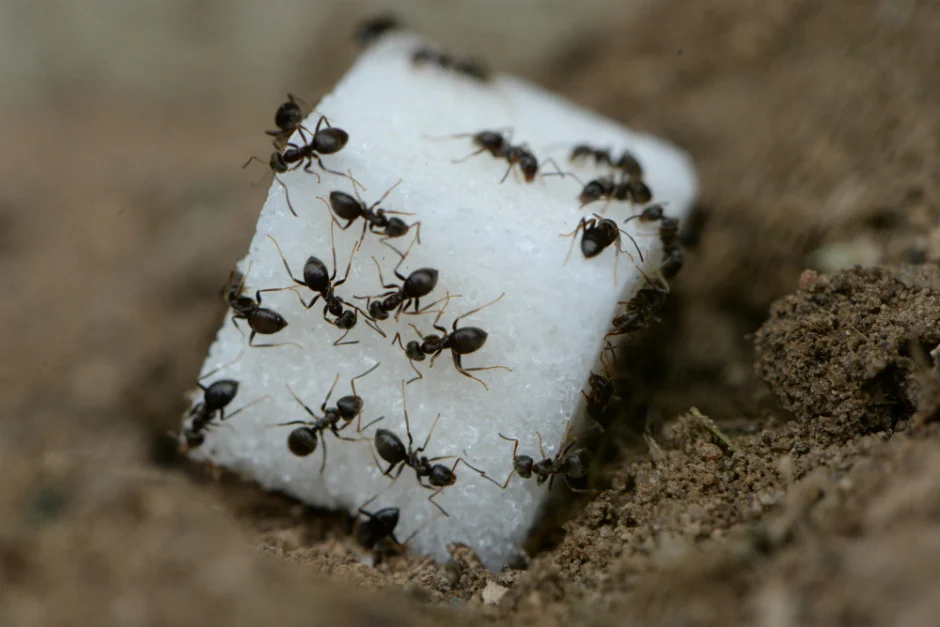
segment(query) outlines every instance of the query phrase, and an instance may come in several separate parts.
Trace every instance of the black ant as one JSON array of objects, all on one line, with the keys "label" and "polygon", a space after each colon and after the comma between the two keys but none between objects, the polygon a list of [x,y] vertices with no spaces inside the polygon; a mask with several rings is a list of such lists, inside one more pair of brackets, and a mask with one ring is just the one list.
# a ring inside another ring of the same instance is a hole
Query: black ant
[{"label": "black ant", "polygon": [[[241,332],[237,320],[245,320],[251,330],[248,345],[254,347],[277,347],[286,345],[301,346],[293,342],[288,342],[272,344],[252,344],[256,334],[269,335],[276,334],[288,326],[287,320],[280,314],[272,309],[261,306],[261,293],[271,289],[258,290],[254,298],[244,295],[247,276],[235,270],[232,274],[225,294],[232,312],[232,324]],[[240,282],[236,287],[235,280],[240,276]]]},{"label": "black ant", "polygon": [[542,438],[539,432],[535,432],[538,438],[540,455],[542,459],[538,461],[527,455],[517,455],[518,448],[520,443],[518,439],[507,437],[501,433],[497,434],[503,439],[514,443],[513,454],[513,467],[506,479],[502,484],[487,475],[483,476],[502,489],[506,489],[513,475],[517,474],[524,479],[528,479],[535,475],[537,485],[541,486],[547,479],[549,491],[556,475],[563,475],[568,488],[575,492],[587,492],[571,485],[570,479],[582,479],[587,476],[590,468],[590,460],[587,450],[583,448],[571,450],[578,442],[573,440],[565,446],[552,458],[547,457],[544,451]]},{"label": "black ant", "polygon": [[563,265],[568,263],[579,231],[583,231],[580,246],[583,256],[588,259],[595,257],[612,245],[615,246],[614,280],[616,283],[617,269],[617,262],[620,254],[627,252],[620,247],[621,234],[625,235],[633,242],[641,263],[644,258],[634,238],[627,232],[619,228],[614,220],[603,218],[595,213],[591,219],[581,218],[578,227],[572,232],[560,235],[560,237],[573,237],[572,242]]},{"label": "black ant", "polygon": [[621,170],[631,179],[643,179],[643,170],[640,164],[633,154],[628,151],[624,151],[619,159],[614,159],[609,149],[598,149],[586,144],[579,144],[573,148],[570,157],[570,161],[575,161],[585,158],[593,158],[597,165],[607,165]]},{"label": "black ant", "polygon": [[652,193],[648,186],[641,180],[628,178],[617,182],[611,177],[603,177],[589,181],[584,187],[578,197],[582,207],[592,202],[602,199],[607,199],[608,203],[613,200],[628,201],[637,204],[644,204],[652,201]]},{"label": "black ant", "polygon": [[[324,303],[322,314],[325,321],[345,331],[334,343],[333,346],[339,346],[357,344],[358,340],[346,342],[343,341],[358,321],[358,314],[362,314],[368,325],[385,337],[384,332],[372,323],[370,317],[357,306],[344,300],[335,294],[335,289],[343,284],[348,278],[354,256],[360,246],[354,246],[343,279],[335,280],[337,272],[335,240],[332,245],[333,265],[333,273],[329,274],[326,265],[320,260],[313,256],[308,257],[303,268],[303,282],[294,276],[279,245],[272,235],[267,235],[276,247],[289,276],[296,285],[306,287],[316,293],[310,302],[306,304],[300,294],[295,291],[302,306],[309,311],[322,296]],[[296,290],[294,286],[270,288],[260,291],[280,291],[288,289]],[[333,240],[333,226],[331,222],[331,240]],[[335,318],[331,320],[327,317],[328,313]]]},{"label": "black ant", "polygon": [[591,392],[580,391],[586,400],[586,412],[592,418],[596,418],[606,411],[615,395],[615,390],[614,385],[611,379],[611,373],[604,356],[607,352],[602,352],[601,359],[601,364],[605,374],[598,374],[592,371],[588,379],[588,386]]},{"label": "black ant", "polygon": [[[511,129],[505,133],[492,130],[486,130],[475,133],[461,133],[433,139],[448,139],[470,137],[473,143],[478,149],[466,156],[451,162],[456,164],[464,161],[483,152],[487,152],[495,158],[504,159],[510,164],[500,183],[505,181],[514,166],[518,166],[523,175],[525,181],[530,183],[534,181],[540,170],[540,166],[537,158],[527,146],[523,145],[515,146],[510,143],[512,134]],[[542,176],[559,175],[563,177],[567,174],[561,171],[554,159],[549,159],[542,166],[546,165],[550,162],[556,166],[556,172]]]},{"label": "black ant", "polygon": [[396,320],[413,302],[414,306],[414,313],[420,313],[425,310],[420,309],[420,299],[432,292],[438,283],[439,270],[427,267],[420,268],[412,272],[406,277],[399,272],[400,267],[407,257],[415,241],[414,239],[393,270],[396,277],[401,281],[400,285],[385,283],[379,262],[372,257],[378,271],[380,281],[383,287],[391,291],[375,296],[354,296],[354,298],[365,299],[370,316],[376,320],[386,320],[392,311],[396,311]]},{"label": "black ant", "polygon": [[281,150],[286,144],[293,133],[302,127],[302,123],[305,116],[304,108],[301,104],[307,105],[303,100],[296,96],[289,93],[287,96],[288,100],[281,104],[276,111],[274,121],[279,130],[269,130],[264,132],[274,138],[274,145],[277,150]]},{"label": "black ant", "polygon": [[[378,368],[381,364],[377,363],[367,371],[352,378],[350,382],[352,393],[337,400],[335,407],[326,407],[340,377],[337,375],[320,407],[323,416],[317,416],[296,394],[288,384],[286,387],[297,403],[301,405],[313,421],[293,421],[281,423],[275,426],[303,425],[290,432],[287,439],[288,448],[293,455],[300,457],[307,457],[316,450],[318,441],[328,429],[338,439],[349,441],[362,441],[362,440],[343,436],[339,433],[352,423],[352,419],[357,419],[357,430],[361,425],[361,415],[364,404],[363,400],[356,392],[355,381],[366,376]],[[323,458],[320,470],[321,475],[326,467],[327,452],[325,439],[323,439]],[[342,421],[342,426],[337,426]]]},{"label": "black ant", "polygon": [[[423,444],[415,449],[408,415],[405,394],[405,384],[403,380],[401,384],[403,406],[408,442],[407,448],[397,434],[385,429],[377,429],[374,438],[375,448],[380,457],[390,465],[382,474],[392,478],[392,472],[397,470],[393,477],[393,482],[399,478],[405,467],[410,467],[415,471],[417,480],[421,487],[435,491],[427,498],[446,516],[450,515],[433,499],[445,488],[456,483],[457,476],[454,472],[458,464],[462,463],[482,476],[486,476],[484,472],[471,465],[462,457],[458,456],[452,466],[433,462],[450,459],[454,459],[454,455],[429,458],[421,455],[428,445],[434,429],[440,418],[440,413],[435,419]],[[423,483],[426,477],[427,484]]]},{"label": "black ant", "polygon": [[[225,409],[233,400],[237,394],[240,385],[238,381],[231,379],[221,379],[207,386],[197,382],[198,387],[203,391],[203,399],[192,407],[188,414],[191,421],[189,425],[183,428],[181,433],[183,440],[180,447],[180,452],[184,453],[203,444],[205,439],[205,433],[210,427],[216,417],[221,422],[233,417],[239,413],[270,397],[266,395],[238,409],[226,416]],[[241,358],[241,354],[234,361],[219,367],[200,377],[200,381],[211,376],[220,370],[236,362]]]},{"label": "black ant", "polygon": [[[354,185],[355,199],[347,193],[339,191],[330,192],[328,204],[323,197],[318,197],[331,211],[331,217],[342,230],[348,229],[357,219],[362,218],[363,222],[363,228],[360,243],[365,236],[366,229],[373,233],[383,236],[383,240],[402,237],[408,233],[411,227],[415,227],[417,240],[420,244],[420,221],[410,225],[397,217],[387,217],[391,214],[400,215],[415,215],[411,213],[386,210],[382,208],[376,209],[403,180],[399,179],[393,186],[389,188],[381,198],[369,207],[359,197],[358,192]],[[337,218],[348,221],[345,225],[339,223]]]},{"label": "black ant", "polygon": [[[331,126],[325,116],[321,116],[308,142],[302,126],[297,127],[300,132],[303,146],[288,142],[285,150],[272,152],[267,165],[274,174],[277,181],[285,191],[285,197],[291,212],[296,218],[297,214],[289,199],[288,188],[276,175],[296,170],[303,166],[303,171],[316,176],[319,184],[321,176],[311,169],[313,162],[317,162],[321,170],[340,176],[349,178],[357,185],[362,186],[350,174],[328,169],[324,165],[319,155],[333,154],[343,149],[348,141],[348,133],[342,129]],[[256,156],[252,156],[242,167],[246,167],[253,161],[265,162]],[[321,130],[322,123],[326,123],[328,128]]]},{"label": "black ant", "polygon": [[487,332],[477,327],[457,327],[458,322],[463,318],[478,312],[494,304],[504,297],[505,292],[491,302],[458,316],[453,323],[451,332],[438,324],[452,296],[449,292],[445,299],[445,305],[439,310],[432,327],[441,333],[423,336],[416,326],[409,324],[419,337],[421,341],[411,341],[404,345],[400,333],[396,333],[392,343],[397,342],[409,359],[412,368],[418,375],[407,382],[411,383],[424,377],[414,364],[415,361],[423,361],[427,356],[431,356],[429,367],[433,367],[434,362],[447,348],[451,351],[455,367],[460,374],[479,382],[488,392],[488,387],[484,381],[469,373],[472,372],[497,369],[506,370],[512,372],[511,368],[500,365],[483,367],[463,368],[461,360],[462,356],[475,352],[485,344],[488,336]]},{"label": "black ant", "polygon": [[400,25],[398,19],[391,15],[381,15],[362,21],[356,31],[355,38],[361,45],[366,46],[370,45],[387,33],[398,29]]},{"label": "black ant", "polygon": [[456,57],[449,53],[427,46],[421,46],[412,53],[412,63],[416,65],[427,63],[435,63],[441,68],[447,70],[452,69],[459,74],[481,82],[489,82],[491,75],[489,69],[480,61],[470,57]]},{"label": "black ant", "polygon": [[401,543],[394,534],[400,517],[400,510],[396,507],[388,507],[380,509],[373,513],[365,510],[364,505],[358,509],[358,513],[367,518],[363,521],[357,518],[354,534],[358,543],[366,549],[373,549],[383,540],[388,538],[397,545],[401,547],[405,546],[421,531],[444,514],[439,514],[426,522],[413,532]]},{"label": "black ant", "polygon": [[659,204],[647,207],[639,214],[626,219],[625,223],[637,218],[640,222],[660,222],[659,237],[663,250],[664,260],[660,268],[660,272],[666,280],[674,278],[682,268],[684,261],[684,253],[680,242],[679,225],[679,219],[665,215],[663,206]]},{"label": "black ant", "polygon": [[647,279],[647,284],[637,292],[630,301],[618,303],[625,306],[625,311],[613,319],[612,323],[613,329],[606,334],[605,338],[632,333],[644,329],[656,320],[655,316],[665,303],[669,293],[668,286],[660,286]]}]

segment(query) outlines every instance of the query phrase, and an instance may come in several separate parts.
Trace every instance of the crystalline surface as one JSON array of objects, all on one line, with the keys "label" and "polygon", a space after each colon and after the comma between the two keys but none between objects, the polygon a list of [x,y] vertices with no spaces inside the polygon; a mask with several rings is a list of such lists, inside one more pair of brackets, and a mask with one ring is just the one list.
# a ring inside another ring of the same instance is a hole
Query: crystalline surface
[{"label": "crystalline surface", "polygon": [[[440,323],[450,330],[454,317],[505,294],[501,301],[460,323],[484,328],[490,335],[482,349],[463,358],[465,368],[503,364],[513,369],[478,372],[490,390],[455,371],[449,350],[429,370],[427,361],[417,364],[425,378],[406,386],[411,429],[418,447],[438,414],[442,415],[425,454],[432,456],[461,455],[502,482],[511,469],[512,444],[499,438],[499,433],[521,440],[519,454],[538,455],[536,431],[543,436],[549,456],[557,450],[570,416],[579,412],[580,392],[599,353],[618,300],[626,300],[642,280],[627,255],[619,256],[618,287],[613,282],[614,250],[586,261],[576,246],[568,264],[562,265],[572,239],[559,237],[604,203],[578,209],[579,184],[569,177],[549,177],[527,184],[515,173],[500,185],[507,164],[484,153],[454,165],[474,149],[469,138],[438,140],[428,138],[511,126],[514,143],[527,143],[542,160],[551,154],[585,181],[603,172],[591,166],[571,167],[566,161],[571,145],[582,142],[634,151],[645,169],[647,183],[671,215],[683,216],[697,192],[694,170],[685,154],[656,139],[635,133],[520,80],[502,76],[485,86],[432,66],[412,68],[408,56],[419,40],[396,34],[370,49],[316,110],[351,136],[343,151],[322,157],[327,168],[350,171],[367,189],[362,198],[370,205],[401,177],[403,181],[381,205],[389,210],[415,213],[405,221],[421,220],[421,239],[402,266],[402,275],[426,265],[440,270],[440,283],[425,303],[455,292]],[[385,339],[360,321],[347,338],[359,344],[333,347],[341,331],[323,321],[321,302],[307,312],[292,291],[263,293],[263,303],[284,315],[290,325],[277,335],[256,337],[256,342],[296,342],[303,347],[245,348],[247,340],[227,318],[210,350],[204,373],[245,353],[239,361],[206,379],[234,378],[242,383],[231,411],[265,395],[270,397],[211,430],[193,457],[212,461],[314,505],[352,510],[390,484],[373,459],[370,443],[341,441],[328,433],[310,458],[293,457],[285,446],[290,427],[274,427],[275,423],[307,418],[284,386],[288,383],[316,413],[337,373],[341,377],[330,403],[350,392],[349,379],[380,361],[380,368],[356,384],[365,402],[362,424],[384,414],[385,419],[362,434],[371,439],[377,427],[393,430],[406,441],[400,383],[415,376],[401,348],[390,343],[397,330],[408,340],[417,338],[409,323],[430,334],[434,315],[404,316],[381,323]],[[500,568],[517,553],[547,491],[515,476],[504,491],[460,465],[457,482],[435,498],[451,515],[434,521],[409,543],[413,550],[445,559],[447,543],[460,542],[475,548],[489,568]],[[288,211],[282,186],[273,183],[242,270],[250,268],[248,290],[292,285],[268,235],[275,236],[297,278],[310,254],[331,266],[330,213],[318,198],[334,190],[353,192],[349,179],[322,172],[321,178],[299,171],[282,175],[298,218]],[[368,509],[399,506],[401,517],[396,536],[404,538],[438,513],[408,468]],[[383,293],[372,257],[378,259],[388,283],[398,257],[368,233],[347,281],[336,293],[355,303],[353,296]],[[340,278],[362,228],[359,221],[347,231],[335,230]],[[652,229],[628,224],[644,252],[659,260],[658,241]],[[628,203],[613,203],[606,214],[620,222],[635,211]],[[325,473],[319,474],[324,445],[329,453]],[[298,291],[308,302],[313,294],[303,286]],[[404,250],[411,236],[394,242]],[[355,424],[343,434],[356,437]]]}]

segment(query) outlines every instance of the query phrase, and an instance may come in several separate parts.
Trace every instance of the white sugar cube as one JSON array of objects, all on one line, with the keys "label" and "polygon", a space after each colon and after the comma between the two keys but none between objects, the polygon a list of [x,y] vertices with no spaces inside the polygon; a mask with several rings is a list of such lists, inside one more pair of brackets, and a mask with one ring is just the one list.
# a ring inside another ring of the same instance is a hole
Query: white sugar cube
[{"label": "white sugar cube", "polygon": [[[393,34],[371,47],[304,123],[313,130],[321,113],[350,136],[344,150],[322,157],[325,167],[351,174],[368,189],[361,196],[369,206],[402,178],[380,207],[414,216],[399,216],[409,223],[420,221],[421,243],[414,245],[400,269],[403,276],[425,266],[439,270],[439,282],[421,306],[453,294],[439,323],[450,332],[454,318],[506,294],[500,301],[459,322],[488,332],[484,346],[461,359],[465,368],[500,365],[510,368],[471,372],[490,388],[457,372],[449,349],[444,351],[431,369],[427,360],[415,364],[424,377],[406,386],[411,431],[419,447],[439,413],[440,417],[424,455],[462,457],[502,483],[512,468],[512,445],[498,434],[520,439],[519,453],[538,457],[538,431],[550,457],[558,450],[570,419],[583,412],[582,388],[596,363],[619,302],[628,299],[645,280],[626,254],[619,255],[616,285],[614,245],[592,259],[584,259],[576,240],[570,260],[564,263],[573,239],[561,237],[604,206],[604,201],[579,208],[580,183],[568,176],[538,177],[529,184],[515,171],[501,184],[508,163],[485,152],[454,164],[475,150],[471,137],[440,139],[450,135],[511,128],[513,144],[528,145],[542,162],[554,155],[561,169],[576,172],[582,182],[606,173],[600,166],[567,162],[572,145],[587,143],[619,152],[627,148],[639,159],[656,202],[665,203],[668,215],[681,218],[693,202],[697,185],[692,163],[684,153],[658,139],[629,130],[521,80],[503,75],[482,83],[431,64],[414,67],[409,57],[421,41],[409,35]],[[214,422],[192,456],[230,469],[313,505],[355,511],[363,502],[385,489],[366,509],[400,508],[396,537],[403,539],[439,513],[408,467],[392,487],[376,463],[372,439],[378,427],[395,432],[407,445],[400,383],[416,376],[408,359],[393,337],[400,331],[405,342],[419,338],[409,323],[428,336],[437,310],[378,322],[386,338],[360,320],[345,339],[358,344],[333,346],[343,332],[324,320],[322,299],[309,311],[300,305],[298,294],[309,303],[315,293],[299,285],[296,291],[264,292],[262,305],[278,311],[290,324],[275,335],[257,335],[255,343],[296,343],[274,348],[246,348],[248,325],[240,320],[241,333],[227,317],[204,365],[204,373],[244,356],[205,380],[236,379],[241,385],[227,413],[258,399],[264,399],[223,423]],[[434,498],[451,516],[435,519],[408,543],[414,551],[446,559],[448,543],[463,543],[475,549],[488,568],[499,569],[517,555],[547,493],[546,486],[514,476],[505,491],[459,464],[456,482]],[[254,297],[256,289],[293,286],[269,234],[278,242],[295,277],[302,279],[305,259],[315,255],[332,271],[330,212],[321,200],[333,191],[354,192],[350,179],[323,172],[314,162],[314,175],[298,170],[280,175],[297,216],[288,209],[283,186],[273,183],[248,254],[238,267],[248,274],[246,295]],[[316,414],[336,375],[340,378],[329,404],[350,393],[350,378],[379,363],[379,368],[355,383],[363,402],[362,425],[382,415],[385,419],[357,435],[355,419],[341,434],[369,441],[350,442],[322,432],[316,451],[308,457],[292,456],[285,443],[292,428],[275,424],[310,419],[286,388],[287,383]],[[353,297],[385,294],[371,256],[379,262],[386,282],[399,283],[392,271],[400,257],[367,232],[347,280],[335,293],[365,309],[366,303]],[[622,227],[635,237],[648,262],[647,274],[661,262],[657,228],[633,220]],[[346,230],[334,229],[339,279],[362,232],[361,219]],[[613,202],[605,213],[619,223],[640,210],[626,202]],[[412,240],[413,231],[390,242],[403,251]],[[620,244],[637,258],[631,241]],[[324,448],[328,454],[324,473],[320,471]]]}]

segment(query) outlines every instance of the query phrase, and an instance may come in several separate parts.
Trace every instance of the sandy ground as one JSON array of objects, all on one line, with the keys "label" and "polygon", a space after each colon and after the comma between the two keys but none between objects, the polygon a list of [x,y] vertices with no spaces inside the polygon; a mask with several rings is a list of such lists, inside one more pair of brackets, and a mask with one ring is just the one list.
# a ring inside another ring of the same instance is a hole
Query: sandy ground
[{"label": "sandy ground", "polygon": [[[686,147],[698,162],[703,187],[698,216],[684,230],[688,261],[657,327],[637,339],[621,358],[620,400],[602,420],[612,435],[598,451],[597,493],[562,500],[534,538],[532,563],[495,574],[483,570],[469,551],[455,546],[453,563],[441,567],[413,556],[389,556],[375,569],[359,563],[345,516],[310,509],[181,462],[163,432],[176,426],[183,400],[223,313],[217,290],[246,244],[263,194],[237,166],[247,154],[263,150],[271,99],[205,102],[195,92],[174,103],[68,96],[69,81],[50,82],[32,105],[0,128],[6,168],[0,169],[0,274],[3,278],[0,399],[0,622],[5,625],[149,624],[550,625],[937,625],[940,607],[940,375],[934,350],[940,342],[940,87],[940,11],[933,3],[784,1],[756,9],[753,2],[661,1],[618,21],[607,35],[566,38],[531,71],[537,80],[591,107]],[[314,93],[342,71],[336,68],[304,86]],[[61,178],[52,184],[42,166],[61,165]]]}]

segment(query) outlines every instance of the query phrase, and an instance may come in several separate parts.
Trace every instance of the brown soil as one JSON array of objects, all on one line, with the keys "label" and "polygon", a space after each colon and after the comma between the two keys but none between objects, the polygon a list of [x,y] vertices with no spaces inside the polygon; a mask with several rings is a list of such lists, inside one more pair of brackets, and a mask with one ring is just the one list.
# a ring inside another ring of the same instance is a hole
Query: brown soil
[{"label": "brown soil", "polygon": [[[247,243],[261,191],[246,190],[237,156],[259,150],[257,131],[244,120],[268,124],[270,98],[208,107],[106,104],[52,97],[48,109],[34,107],[0,132],[1,146],[60,147],[66,168],[55,186],[28,164],[49,162],[51,154],[8,154],[0,174],[0,270],[5,278],[0,399],[0,625],[114,624],[537,625],[935,625],[940,612],[940,424],[940,368],[937,364],[940,321],[940,87],[940,8],[932,3],[787,1],[762,3],[661,0],[618,23],[606,38],[571,38],[545,62],[541,82],[629,124],[664,136],[689,149],[698,164],[702,186],[700,213],[685,229],[688,258],[660,324],[638,339],[622,358],[621,402],[603,421],[609,427],[594,494],[562,500],[532,544],[540,548],[529,564],[495,574],[484,571],[470,551],[455,546],[453,563],[440,566],[414,556],[389,556],[374,569],[359,563],[344,516],[314,510],[180,462],[162,432],[177,426],[182,399],[222,316],[216,290]],[[876,267],[835,271],[854,262]]]}]

